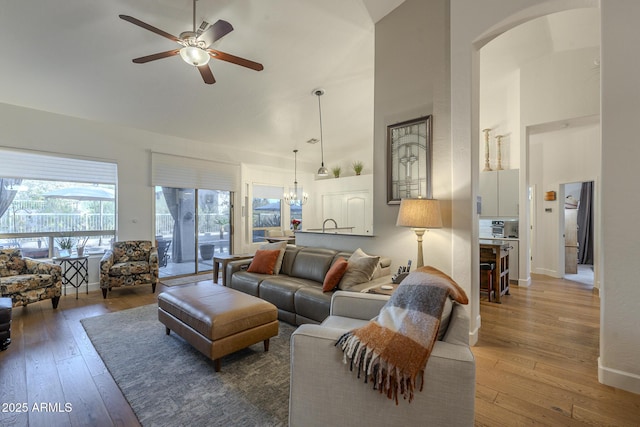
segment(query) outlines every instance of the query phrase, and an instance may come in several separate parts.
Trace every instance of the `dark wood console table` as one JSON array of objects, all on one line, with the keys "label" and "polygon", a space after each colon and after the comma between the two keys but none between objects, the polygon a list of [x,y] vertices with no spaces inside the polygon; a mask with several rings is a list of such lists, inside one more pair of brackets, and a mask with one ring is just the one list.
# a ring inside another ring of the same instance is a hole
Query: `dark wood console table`
[{"label": "dark wood console table", "polygon": [[495,299],[497,303],[501,303],[501,299],[502,295],[509,295],[509,253],[510,245],[502,241],[494,240],[488,240],[480,239],[480,263],[495,263],[495,268],[493,272],[493,284],[495,292]]}]

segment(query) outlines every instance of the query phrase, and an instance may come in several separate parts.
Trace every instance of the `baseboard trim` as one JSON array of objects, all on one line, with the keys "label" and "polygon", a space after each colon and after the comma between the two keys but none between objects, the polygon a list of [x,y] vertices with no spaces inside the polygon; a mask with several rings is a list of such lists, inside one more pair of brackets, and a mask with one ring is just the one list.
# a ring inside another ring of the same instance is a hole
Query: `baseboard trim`
[{"label": "baseboard trim", "polygon": [[519,279],[517,285],[520,286],[525,287],[529,287],[531,284],[531,278],[527,278],[529,279]]},{"label": "baseboard trim", "polygon": [[624,390],[634,393],[640,394],[640,375],[605,367],[601,363],[601,359],[599,356],[598,361],[598,379],[600,383]]}]

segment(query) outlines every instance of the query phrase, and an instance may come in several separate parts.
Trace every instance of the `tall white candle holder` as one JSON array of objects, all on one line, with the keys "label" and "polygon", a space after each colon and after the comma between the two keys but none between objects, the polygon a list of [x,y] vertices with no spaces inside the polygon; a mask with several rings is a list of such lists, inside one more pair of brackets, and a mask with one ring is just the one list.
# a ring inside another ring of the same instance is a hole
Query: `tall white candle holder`
[{"label": "tall white candle holder", "polygon": [[484,131],[485,143],[485,165],[483,171],[492,171],[489,160],[489,132],[491,131],[490,127],[482,130],[483,133]]}]

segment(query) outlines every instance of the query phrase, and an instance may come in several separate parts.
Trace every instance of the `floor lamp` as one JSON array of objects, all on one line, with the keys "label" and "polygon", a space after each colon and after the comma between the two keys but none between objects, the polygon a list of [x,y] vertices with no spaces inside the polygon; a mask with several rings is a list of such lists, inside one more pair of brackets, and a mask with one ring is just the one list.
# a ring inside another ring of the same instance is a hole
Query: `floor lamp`
[{"label": "floor lamp", "polygon": [[423,255],[422,238],[426,229],[435,228],[441,228],[443,227],[439,201],[434,199],[402,199],[401,201],[396,226],[411,227],[417,235],[418,249],[418,253],[416,262],[418,268],[424,265]]}]

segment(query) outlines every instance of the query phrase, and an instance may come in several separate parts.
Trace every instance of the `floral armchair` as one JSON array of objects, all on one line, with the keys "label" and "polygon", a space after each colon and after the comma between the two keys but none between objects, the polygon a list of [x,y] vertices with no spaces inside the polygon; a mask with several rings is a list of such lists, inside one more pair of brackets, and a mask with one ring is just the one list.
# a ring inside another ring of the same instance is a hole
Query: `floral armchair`
[{"label": "floral armchair", "polygon": [[140,284],[151,284],[152,288],[152,293],[155,293],[159,270],[158,253],[157,247],[153,246],[151,241],[141,240],[126,241],[114,242],[111,249],[105,253],[100,262],[100,285],[104,299],[107,295],[107,291],[115,287],[139,285]]},{"label": "floral armchair", "polygon": [[21,306],[47,299],[52,299],[53,309],[57,308],[61,294],[62,286],[62,269],[60,265],[28,258],[23,258],[19,247],[9,249],[0,249],[0,296],[11,298],[13,307]]}]

